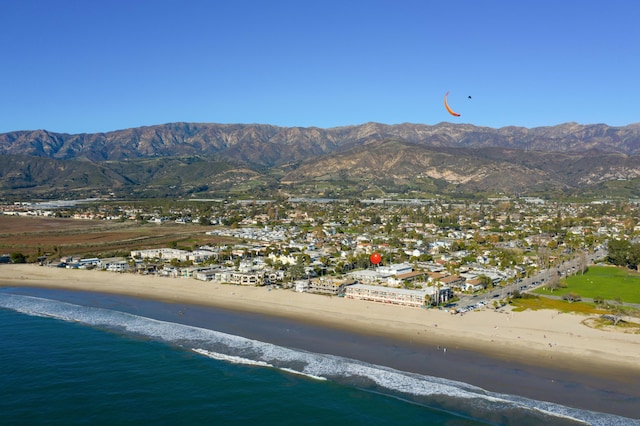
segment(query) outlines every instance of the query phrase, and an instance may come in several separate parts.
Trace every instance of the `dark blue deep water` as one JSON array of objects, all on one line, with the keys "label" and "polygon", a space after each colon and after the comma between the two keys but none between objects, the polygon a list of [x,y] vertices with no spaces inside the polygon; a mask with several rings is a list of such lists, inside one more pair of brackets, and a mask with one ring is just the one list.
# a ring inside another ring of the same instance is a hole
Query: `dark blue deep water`
[{"label": "dark blue deep water", "polygon": [[464,383],[413,374],[350,359],[295,350],[206,329],[153,319],[107,309],[83,306],[47,299],[0,292],[0,423],[8,425],[55,424],[226,424],[297,425],[302,424],[399,425],[556,424],[639,424],[633,420],[506,395],[494,394]]}]

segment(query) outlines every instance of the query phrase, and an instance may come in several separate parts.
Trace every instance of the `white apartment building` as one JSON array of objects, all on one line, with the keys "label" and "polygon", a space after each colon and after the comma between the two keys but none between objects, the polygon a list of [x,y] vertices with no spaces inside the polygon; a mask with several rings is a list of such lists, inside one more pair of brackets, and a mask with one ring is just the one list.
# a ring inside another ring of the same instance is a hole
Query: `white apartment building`
[{"label": "white apartment building", "polygon": [[446,303],[453,294],[450,288],[446,287],[436,288],[438,287],[429,287],[414,290],[408,289],[378,286],[362,284],[355,284],[346,287],[345,297],[353,299],[373,301],[375,302],[395,304],[416,307],[422,307],[435,298],[439,292],[440,298],[439,303]]}]

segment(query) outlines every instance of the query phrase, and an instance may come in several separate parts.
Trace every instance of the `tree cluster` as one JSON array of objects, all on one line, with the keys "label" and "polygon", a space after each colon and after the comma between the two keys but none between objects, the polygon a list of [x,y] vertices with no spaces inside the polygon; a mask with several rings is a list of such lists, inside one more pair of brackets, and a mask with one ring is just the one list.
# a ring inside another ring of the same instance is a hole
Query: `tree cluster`
[{"label": "tree cluster", "polygon": [[628,240],[612,239],[608,241],[608,251],[607,262],[619,266],[624,266],[633,269],[638,269],[638,265],[640,265],[640,243],[633,243]]}]

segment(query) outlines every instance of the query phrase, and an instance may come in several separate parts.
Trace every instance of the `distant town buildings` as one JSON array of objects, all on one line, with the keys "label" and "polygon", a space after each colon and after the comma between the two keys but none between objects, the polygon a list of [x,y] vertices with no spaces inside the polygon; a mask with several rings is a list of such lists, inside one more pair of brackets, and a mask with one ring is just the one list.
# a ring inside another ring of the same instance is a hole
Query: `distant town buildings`
[{"label": "distant town buildings", "polygon": [[[127,258],[85,258],[73,256],[57,259],[67,267],[97,268],[115,272],[131,272],[238,285],[277,286],[299,291],[409,306],[442,305],[459,295],[483,292],[487,288],[501,286],[583,251],[593,250],[611,238],[636,238],[640,232],[638,202],[612,204],[605,201],[578,203],[559,203],[535,197],[517,197],[499,196],[485,201],[387,198],[352,200],[292,198],[288,200],[199,201],[194,205],[165,206],[101,205],[99,199],[41,204],[15,203],[0,206],[0,211],[7,215],[49,215],[86,220],[133,221],[145,226],[190,226],[195,223],[207,227],[206,235],[226,242],[196,247],[190,250],[178,247],[146,248],[131,250]],[[372,252],[379,252],[384,260],[379,266],[373,265],[367,260]]]}]

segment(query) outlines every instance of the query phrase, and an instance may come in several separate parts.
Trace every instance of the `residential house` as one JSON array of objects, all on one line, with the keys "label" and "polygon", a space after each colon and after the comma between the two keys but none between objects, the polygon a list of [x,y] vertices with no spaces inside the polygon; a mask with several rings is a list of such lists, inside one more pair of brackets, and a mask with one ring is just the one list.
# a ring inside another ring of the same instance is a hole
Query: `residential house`
[{"label": "residential house", "polygon": [[462,277],[458,275],[451,275],[440,278],[439,282],[446,287],[453,288],[457,288],[461,289],[464,287],[465,279]]},{"label": "residential house", "polygon": [[326,294],[331,295],[335,295],[342,294],[347,286],[357,283],[351,280],[346,281],[340,280],[335,280],[327,278],[322,278],[320,279],[309,280],[309,286],[308,291],[312,293]]},{"label": "residential house", "polygon": [[98,265],[97,265],[100,269],[112,272],[124,272],[129,270],[129,265],[128,261],[121,257],[115,257],[111,258],[106,258],[100,259]]},{"label": "residential house", "polygon": [[310,282],[309,280],[298,280],[294,282],[295,290],[297,292],[306,292],[309,290],[309,286]]},{"label": "residential house", "polygon": [[206,269],[202,269],[196,272],[193,278],[203,281],[210,281],[214,280],[215,276],[219,269],[219,268],[210,268]]},{"label": "residential house", "polygon": [[264,273],[252,271],[254,272],[235,272],[231,274],[231,282],[242,285],[257,286],[261,286],[265,284]]},{"label": "residential house", "polygon": [[464,284],[463,289],[464,291],[471,292],[475,292],[480,291],[484,289],[484,285],[481,280],[477,278],[472,278],[474,279],[467,279]]}]

